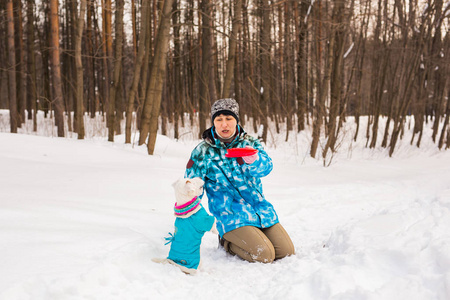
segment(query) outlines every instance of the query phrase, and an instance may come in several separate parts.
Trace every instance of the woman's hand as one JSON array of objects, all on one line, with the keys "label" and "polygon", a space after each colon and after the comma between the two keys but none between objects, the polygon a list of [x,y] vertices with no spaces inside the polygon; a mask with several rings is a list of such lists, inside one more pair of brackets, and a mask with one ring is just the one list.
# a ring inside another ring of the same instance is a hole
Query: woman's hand
[{"label": "woman's hand", "polygon": [[[258,153],[255,153],[255,154],[248,156],[243,156],[242,159],[243,159],[245,163],[250,164],[251,164],[257,160],[258,158]],[[246,146],[246,148],[254,149],[254,148],[250,146]]]}]

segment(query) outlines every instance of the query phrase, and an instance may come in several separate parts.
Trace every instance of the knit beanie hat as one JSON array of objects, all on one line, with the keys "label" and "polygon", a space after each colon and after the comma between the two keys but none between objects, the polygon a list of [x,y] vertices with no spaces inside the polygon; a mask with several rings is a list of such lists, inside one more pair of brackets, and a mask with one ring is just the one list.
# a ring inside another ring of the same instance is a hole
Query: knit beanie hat
[{"label": "knit beanie hat", "polygon": [[235,99],[229,98],[223,98],[225,99],[220,99],[214,102],[214,103],[211,107],[211,121],[214,122],[215,117],[221,114],[234,116],[233,117],[237,120],[235,121],[239,122],[239,105],[236,101]]}]

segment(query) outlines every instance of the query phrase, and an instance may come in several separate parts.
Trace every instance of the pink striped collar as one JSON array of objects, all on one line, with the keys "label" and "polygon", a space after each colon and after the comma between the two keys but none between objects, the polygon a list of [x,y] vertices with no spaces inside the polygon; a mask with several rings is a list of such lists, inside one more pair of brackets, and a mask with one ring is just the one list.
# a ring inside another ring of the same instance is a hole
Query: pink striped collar
[{"label": "pink striped collar", "polygon": [[200,204],[200,198],[196,196],[191,200],[181,205],[177,205],[177,203],[175,203],[174,210],[176,216],[182,216],[187,214],[197,208]]}]

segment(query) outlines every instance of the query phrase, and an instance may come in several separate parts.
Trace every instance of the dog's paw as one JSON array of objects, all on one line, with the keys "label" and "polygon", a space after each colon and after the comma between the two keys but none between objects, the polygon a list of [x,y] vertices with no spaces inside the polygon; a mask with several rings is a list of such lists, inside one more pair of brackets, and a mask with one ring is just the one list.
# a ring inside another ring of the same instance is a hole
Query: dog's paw
[{"label": "dog's paw", "polygon": [[173,265],[178,267],[183,273],[190,275],[195,275],[197,273],[197,269],[188,268],[177,263],[172,260],[168,259],[167,258],[167,262]]},{"label": "dog's paw", "polygon": [[210,231],[211,232],[214,234],[219,234],[219,233],[216,226],[216,221],[214,221],[213,225]]},{"label": "dog's paw", "polygon": [[168,259],[164,258],[152,258],[151,260],[156,263],[167,264],[169,262]]}]

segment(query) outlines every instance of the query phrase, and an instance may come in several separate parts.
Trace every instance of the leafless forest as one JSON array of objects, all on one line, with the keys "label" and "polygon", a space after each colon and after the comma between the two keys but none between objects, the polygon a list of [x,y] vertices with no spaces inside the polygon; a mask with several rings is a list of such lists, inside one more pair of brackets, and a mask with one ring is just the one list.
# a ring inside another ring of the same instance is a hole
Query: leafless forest
[{"label": "leafless forest", "polygon": [[[200,134],[209,124],[210,103],[221,97],[233,97],[240,103],[242,119],[246,127],[264,125],[263,140],[267,137],[267,122],[275,122],[280,132],[292,133],[312,128],[310,155],[314,157],[336,151],[336,142],[343,124],[350,115],[356,120],[357,131],[364,131],[368,148],[380,143],[393,155],[396,143],[407,129],[413,131],[411,146],[420,146],[424,124],[430,122],[434,125],[432,138],[440,149],[448,149],[450,145],[450,26],[450,3],[442,0],[330,0],[242,0],[228,1],[206,0],[2,0],[0,6],[0,109],[9,109],[10,130],[13,134],[27,119],[36,121],[36,111],[44,111],[48,118],[53,118],[58,130],[58,136],[64,136],[64,124],[82,140],[85,134],[83,118],[100,114],[106,120],[109,141],[114,141],[115,134],[121,134],[119,122],[125,118],[126,143],[131,143],[131,126],[139,128],[139,144],[147,144],[149,154],[153,154],[158,126],[163,135],[167,124],[174,124],[176,139],[185,115],[190,116],[190,122],[199,122]],[[388,118],[383,135],[378,135],[380,117]],[[318,147],[320,136],[326,137],[326,147]],[[365,122],[360,122],[360,116],[368,116]],[[413,119],[412,125],[405,122],[407,118]]]}]

